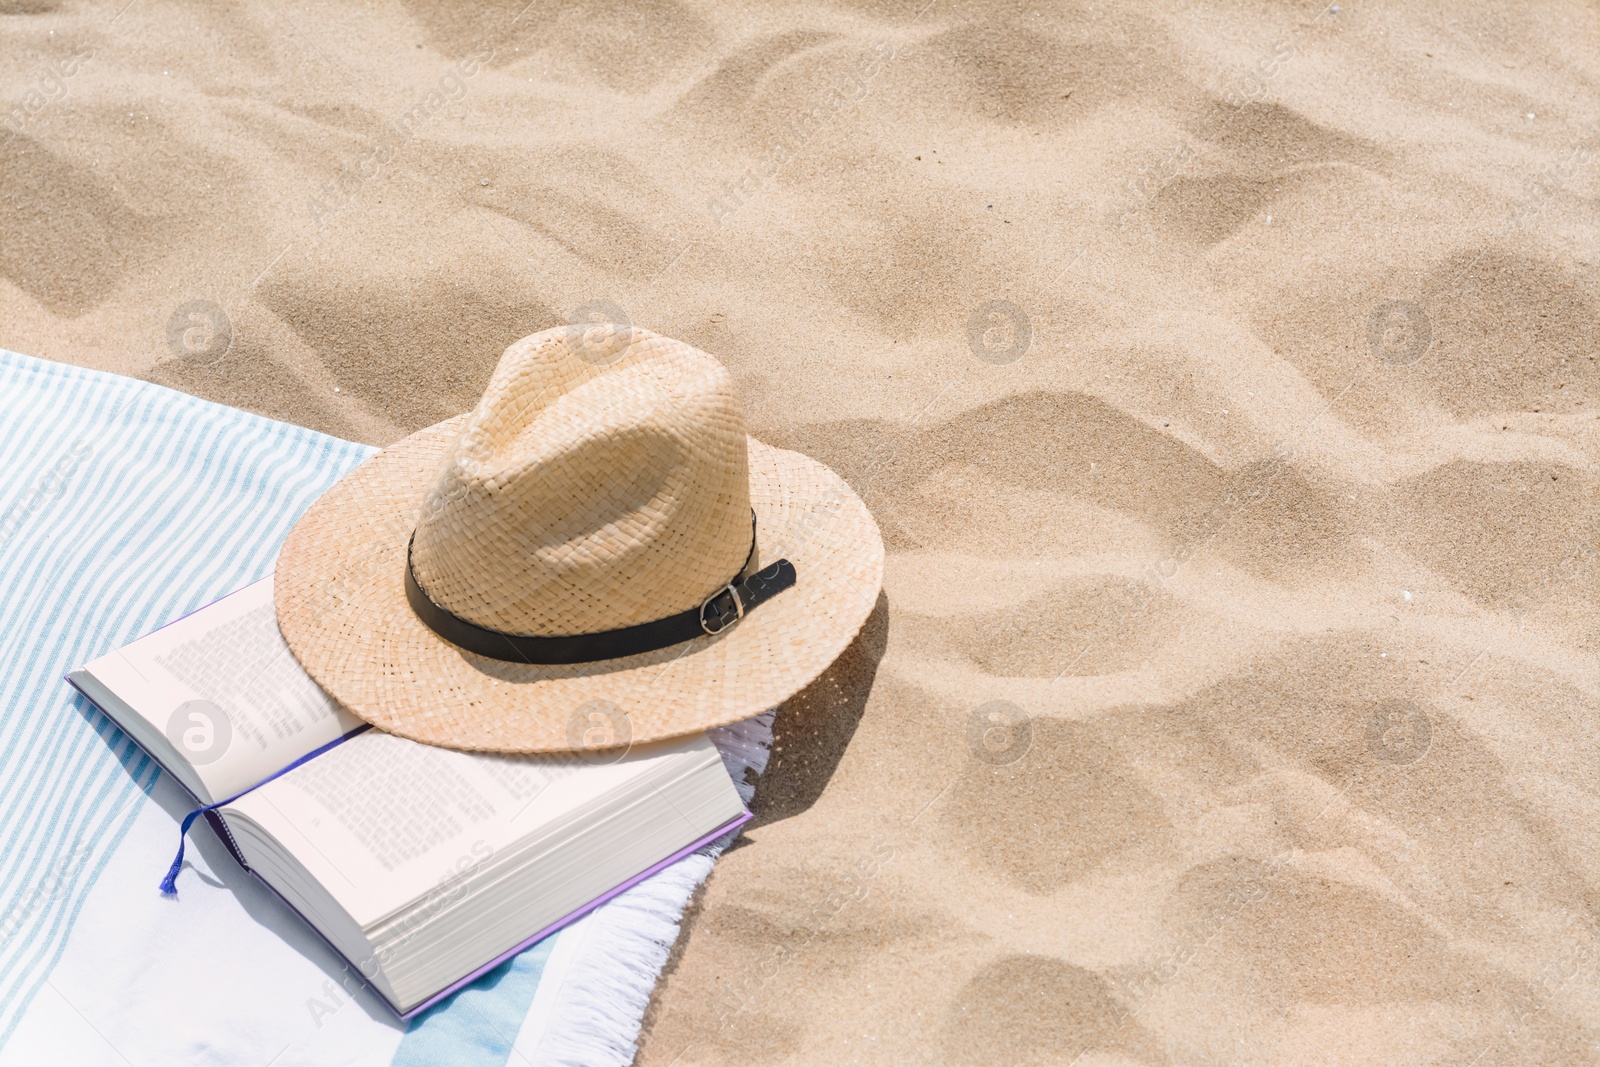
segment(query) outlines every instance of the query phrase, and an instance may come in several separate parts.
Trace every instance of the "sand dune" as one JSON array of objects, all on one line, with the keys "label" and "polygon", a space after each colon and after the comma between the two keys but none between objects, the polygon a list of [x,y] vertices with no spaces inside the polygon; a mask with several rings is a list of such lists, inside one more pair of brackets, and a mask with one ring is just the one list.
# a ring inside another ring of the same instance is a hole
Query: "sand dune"
[{"label": "sand dune", "polygon": [[1582,5],[1057,5],[900,2],[761,8],[661,1],[551,5],[81,5],[5,4],[0,160],[0,298],[7,348],[130,374],[349,437],[381,444],[470,406],[507,343],[576,315],[622,317],[713,351],[734,370],[753,433],[822,458],[857,486],[879,517],[890,551],[884,597],[860,640],[827,676],[784,708],[755,823],[697,900],[648,1018],[639,1063],[1481,1064],[1594,1062],[1600,1043],[1600,741],[1600,483],[1598,17]]}]

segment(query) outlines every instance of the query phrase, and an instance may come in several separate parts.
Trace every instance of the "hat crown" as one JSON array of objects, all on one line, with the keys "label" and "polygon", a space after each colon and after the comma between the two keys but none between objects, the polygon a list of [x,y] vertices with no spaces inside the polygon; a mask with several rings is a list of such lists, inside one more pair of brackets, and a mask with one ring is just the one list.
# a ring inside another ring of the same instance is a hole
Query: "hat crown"
[{"label": "hat crown", "polygon": [[508,348],[425,497],[412,542],[411,565],[420,586],[437,605],[481,627],[519,635],[558,636],[600,632],[648,622],[696,607],[739,573],[752,545],[746,432],[727,370],[715,358],[686,344],[638,328],[602,325],[579,331],[562,327],[527,337]]}]

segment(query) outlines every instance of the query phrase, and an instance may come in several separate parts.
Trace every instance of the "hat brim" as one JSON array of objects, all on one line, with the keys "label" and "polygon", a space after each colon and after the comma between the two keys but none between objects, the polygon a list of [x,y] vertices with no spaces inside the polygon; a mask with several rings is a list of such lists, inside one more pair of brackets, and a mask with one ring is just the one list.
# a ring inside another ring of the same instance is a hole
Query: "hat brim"
[{"label": "hat brim", "polygon": [[744,719],[776,706],[821,674],[853,640],[875,605],[882,581],[884,550],[879,529],[862,501],[831,470],[805,456],[749,440],[750,499],[757,516],[759,557],[765,563],[788,557],[798,571],[798,584],[759,606],[725,632],[649,653],[586,664],[529,665],[482,657],[449,643],[425,626],[409,608],[404,589],[405,551],[425,493],[466,420],[465,414],[418,432],[371,457],[325,493],[298,521],[281,550],[274,574],[275,607],[282,634],[305,670],[336,700],[374,727],[422,742],[460,749],[517,753],[557,752],[585,746],[585,725],[598,710],[608,724],[606,744],[643,743],[690,734]]}]

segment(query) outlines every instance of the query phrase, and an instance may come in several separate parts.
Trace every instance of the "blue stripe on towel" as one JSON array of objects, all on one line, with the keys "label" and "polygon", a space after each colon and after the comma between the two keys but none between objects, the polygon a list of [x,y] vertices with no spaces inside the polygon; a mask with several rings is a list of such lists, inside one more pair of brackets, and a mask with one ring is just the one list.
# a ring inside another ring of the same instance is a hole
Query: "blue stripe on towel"
[{"label": "blue stripe on towel", "polygon": [[268,573],[290,525],[323,490],[372,451],[368,448],[121,377],[41,361],[0,350],[0,665],[0,1046],[5,1043],[65,948],[73,919],[160,773],[117,729],[64,685],[64,672]]},{"label": "blue stripe on towel", "polygon": [[[136,380],[33,359],[0,349],[0,1047],[4,1047],[65,950],[75,917],[159,778],[159,768],[62,679],[67,671],[268,574],[292,522],[332,483],[372,452],[370,448],[204,401]],[[392,1063],[499,1067],[507,1063],[556,939],[552,936],[413,1022]],[[650,922],[674,921],[682,901],[664,904],[667,914]],[[625,1010],[615,1024],[625,1030],[638,1024]],[[654,925],[640,936],[655,944]],[[595,1010],[620,1011],[609,1001]]]},{"label": "blue stripe on towel", "polygon": [[557,937],[551,936],[543,940],[414,1020],[391,1061],[393,1067],[505,1067]]}]

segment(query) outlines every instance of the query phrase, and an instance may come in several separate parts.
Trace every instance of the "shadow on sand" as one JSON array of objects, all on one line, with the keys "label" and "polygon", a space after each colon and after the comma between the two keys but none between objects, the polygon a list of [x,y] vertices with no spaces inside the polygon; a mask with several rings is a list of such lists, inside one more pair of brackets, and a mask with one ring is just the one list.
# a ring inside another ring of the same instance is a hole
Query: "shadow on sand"
[{"label": "shadow on sand", "polygon": [[[781,706],[775,719],[771,759],[759,780],[751,808],[754,818],[745,829],[750,830],[801,814],[815,803],[834,773],[860,722],[886,647],[889,623],[889,608],[886,596],[880,592],[876,605],[854,641],[822,675]],[[733,847],[739,848],[749,839],[741,837]]]}]

